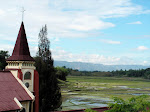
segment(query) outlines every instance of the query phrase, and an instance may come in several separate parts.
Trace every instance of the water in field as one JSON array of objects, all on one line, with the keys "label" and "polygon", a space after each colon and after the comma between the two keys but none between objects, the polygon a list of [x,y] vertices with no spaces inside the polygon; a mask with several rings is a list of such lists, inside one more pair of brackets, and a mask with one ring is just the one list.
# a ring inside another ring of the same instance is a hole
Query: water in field
[{"label": "water in field", "polygon": [[106,107],[108,103],[113,101],[112,98],[113,97],[120,97],[124,99],[126,99],[130,98],[134,96],[141,95],[150,95],[150,82],[149,80],[141,79],[132,79],[130,78],[126,79],[122,78],[100,77],[101,78],[95,77],[95,80],[93,77],[86,79],[86,77],[71,77],[69,83],[67,83],[67,87],[66,87],[62,89],[63,97],[62,110],[67,110],[84,109],[89,108]]},{"label": "water in field", "polygon": [[62,106],[62,110],[72,110],[79,109],[92,108],[101,107],[105,107],[107,106],[107,102],[112,100],[108,99],[110,98],[103,98],[94,96],[82,95],[78,96],[80,95],[72,95],[70,96],[66,99],[64,100]]}]

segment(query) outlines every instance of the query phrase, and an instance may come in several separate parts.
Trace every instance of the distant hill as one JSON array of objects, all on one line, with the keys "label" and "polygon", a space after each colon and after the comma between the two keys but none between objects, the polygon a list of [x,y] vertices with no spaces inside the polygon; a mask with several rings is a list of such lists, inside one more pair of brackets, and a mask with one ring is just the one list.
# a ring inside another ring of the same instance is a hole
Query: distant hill
[{"label": "distant hill", "polygon": [[54,65],[55,67],[57,66],[61,66],[59,67],[64,66],[68,67],[66,68],[78,69],[80,71],[107,71],[120,70],[120,69],[124,70],[135,69],[133,70],[140,69],[145,69],[150,67],[150,66],[136,65],[110,65],[96,64],[90,63],[78,62],[74,62],[60,61],[54,61]]}]

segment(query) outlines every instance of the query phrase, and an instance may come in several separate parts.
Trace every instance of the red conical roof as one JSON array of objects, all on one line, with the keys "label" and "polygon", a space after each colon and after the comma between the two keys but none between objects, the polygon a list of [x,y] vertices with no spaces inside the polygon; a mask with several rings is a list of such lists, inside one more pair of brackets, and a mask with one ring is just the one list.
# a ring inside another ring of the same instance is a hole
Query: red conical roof
[{"label": "red conical roof", "polygon": [[13,56],[11,56],[6,60],[9,61],[34,61],[34,60],[30,55],[28,44],[25,31],[23,22],[22,22],[19,32],[16,42],[12,55]]}]

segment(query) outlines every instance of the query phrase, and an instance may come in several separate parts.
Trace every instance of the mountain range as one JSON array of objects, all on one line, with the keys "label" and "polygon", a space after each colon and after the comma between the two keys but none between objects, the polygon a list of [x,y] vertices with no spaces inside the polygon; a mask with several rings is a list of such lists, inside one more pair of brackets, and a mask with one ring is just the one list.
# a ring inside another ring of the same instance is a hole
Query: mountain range
[{"label": "mountain range", "polygon": [[55,67],[58,66],[63,67],[61,66],[66,66],[66,68],[70,68],[79,70],[80,71],[112,71],[119,70],[123,69],[121,70],[125,70],[134,69],[132,70],[145,69],[150,67],[150,66],[136,65],[109,65],[97,64],[89,63],[79,62],[75,62],[59,61],[54,61],[54,65]]}]

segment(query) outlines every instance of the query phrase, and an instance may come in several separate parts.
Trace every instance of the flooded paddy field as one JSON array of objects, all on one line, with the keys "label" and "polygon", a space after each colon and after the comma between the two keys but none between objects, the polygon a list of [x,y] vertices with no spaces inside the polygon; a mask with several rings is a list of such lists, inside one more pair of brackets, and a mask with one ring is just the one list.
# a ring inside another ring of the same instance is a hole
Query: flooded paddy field
[{"label": "flooded paddy field", "polygon": [[67,78],[67,82],[65,82],[61,85],[62,87],[62,97],[63,101],[62,106],[62,110],[66,110],[81,109],[90,108],[103,107],[107,106],[107,103],[112,102],[112,97],[120,97],[124,99],[127,99],[136,95],[144,95],[142,94],[150,95],[150,80],[140,78],[122,77],[104,77],[78,76],[68,76]]}]

